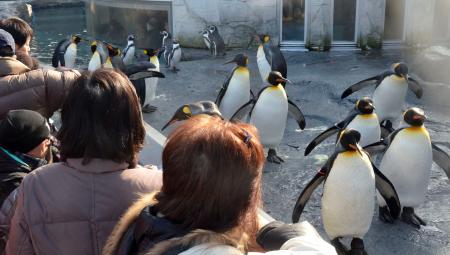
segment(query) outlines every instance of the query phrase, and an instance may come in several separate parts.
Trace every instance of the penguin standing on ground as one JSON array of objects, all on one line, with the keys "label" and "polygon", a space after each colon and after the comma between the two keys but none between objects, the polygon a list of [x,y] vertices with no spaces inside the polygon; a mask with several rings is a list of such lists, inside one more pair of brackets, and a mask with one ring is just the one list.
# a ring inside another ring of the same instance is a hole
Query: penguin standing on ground
[{"label": "penguin standing on ground", "polygon": [[224,56],[225,54],[225,45],[224,41],[222,37],[219,33],[217,26],[213,25],[212,25],[208,27],[208,28],[210,43],[211,46],[210,47],[211,54],[216,57],[219,56]]},{"label": "penguin standing on ground", "polygon": [[91,48],[92,56],[88,65],[88,71],[93,72],[98,69],[102,68],[104,62],[101,55],[98,50],[98,43],[97,41],[93,41],[91,44]]},{"label": "penguin standing on ground", "polygon": [[168,60],[171,50],[166,50],[167,47],[171,48],[173,44],[173,41],[171,33],[168,32],[164,30],[159,33],[163,36],[162,41],[162,43],[160,51],[158,55],[159,58],[162,53],[163,55],[163,57],[167,66],[169,66]]},{"label": "penguin standing on ground", "polygon": [[210,33],[208,29],[205,29],[200,32],[202,35],[202,37],[206,46],[212,55],[213,55],[213,53],[211,47]]},{"label": "penguin standing on ground", "polygon": [[194,116],[200,115],[204,115],[206,116],[223,118],[219,109],[215,103],[210,101],[201,101],[193,103],[183,105],[178,108],[170,120],[163,126],[162,131],[171,125],[178,121],[186,120]]},{"label": "penguin standing on ground", "polygon": [[359,143],[363,147],[376,142],[380,140],[381,136],[381,129],[379,123],[378,117],[374,111],[373,101],[368,97],[364,97],[356,102],[355,107],[344,120],[340,122],[335,124],[331,127],[326,130],[313,139],[313,141],[309,143],[305,150],[304,156],[306,156],[319,144],[327,138],[336,133],[338,133],[338,138],[343,129],[354,129],[361,134],[361,139]]},{"label": "penguin standing on ground", "polygon": [[392,122],[396,120],[400,114],[405,101],[405,99],[408,87],[413,91],[417,98],[421,98],[423,93],[422,89],[417,81],[408,76],[408,68],[406,64],[401,62],[393,65],[391,70],[386,71],[381,74],[361,81],[351,86],[345,90],[341,96],[342,100],[351,94],[361,89],[371,85],[377,85],[372,97],[380,123],[385,121],[384,126],[392,131]]},{"label": "penguin standing on ground", "polygon": [[[370,159],[368,154],[362,149],[358,143],[361,137],[358,131],[351,129],[346,129],[342,131],[335,151],[326,163],[304,189],[299,197],[293,210],[292,219],[294,223],[298,222],[305,206],[315,189],[324,181],[321,210],[323,223],[326,233],[330,237],[332,245],[336,248],[338,254],[343,254],[362,255],[367,254],[364,248],[363,238],[369,229],[371,224],[374,212],[374,193],[377,188],[386,200],[393,217],[397,217],[400,213],[400,202],[395,189],[391,182],[374,166]],[[352,237],[351,248],[349,254],[347,248],[338,240],[343,237]]]},{"label": "penguin standing on ground", "polygon": [[55,69],[56,68],[61,66],[69,68],[74,68],[77,55],[77,44],[84,40],[79,36],[77,35],[72,35],[70,39],[66,39],[59,42],[56,47],[53,54],[52,61],[52,65]]},{"label": "penguin standing on ground", "polygon": [[165,49],[164,56],[167,56],[167,60],[168,66],[174,73],[178,72],[179,70],[176,66],[181,60],[182,53],[180,45],[178,42],[179,41],[174,40],[173,43],[174,44],[170,44],[166,45]]},{"label": "penguin standing on ground", "polygon": [[[262,81],[266,84],[268,75],[272,71],[276,71],[280,72],[283,77],[287,78],[287,65],[284,57],[279,48],[271,45],[270,42],[270,35],[260,35],[258,38],[261,42],[258,48],[257,53],[257,62]],[[285,86],[285,83],[281,84]]]},{"label": "penguin standing on ground", "polygon": [[[119,49],[112,46],[113,45],[108,44],[107,46],[108,56],[105,61],[104,66],[104,68],[111,69],[117,68],[122,70],[124,68],[122,59],[121,58],[119,62],[117,59],[120,58],[120,51]],[[113,60],[115,60],[114,62],[117,64],[113,65]]]},{"label": "penguin standing on ground", "polygon": [[134,62],[135,54],[135,36],[133,35],[129,35],[127,39],[127,45],[123,50],[122,55],[122,59],[125,65],[129,65],[133,63]]},{"label": "penguin standing on ground", "polygon": [[250,74],[249,70],[247,67],[248,63],[248,59],[247,55],[243,54],[239,54],[234,57],[234,59],[226,63],[236,63],[237,66],[235,67],[223,85],[215,102],[219,107],[220,111],[225,118],[230,119],[237,110],[251,99]]},{"label": "penguin standing on ground", "polygon": [[239,120],[248,114],[250,114],[250,124],[254,125],[258,130],[262,144],[269,149],[267,159],[270,162],[279,164],[284,161],[281,157],[277,156],[276,149],[281,142],[283,137],[288,113],[293,116],[302,131],[305,127],[305,120],[302,112],[293,102],[288,99],[283,85],[282,84],[289,81],[278,72],[274,71],[269,73],[268,79],[269,85],[262,89],[259,93],[257,99],[252,99],[240,108],[233,116],[230,120]]},{"label": "penguin standing on ground", "polygon": [[[401,219],[405,222],[418,228],[422,225],[426,225],[424,221],[414,213],[414,208],[422,204],[425,200],[433,158],[437,164],[443,168],[448,174],[450,163],[450,157],[438,147],[431,142],[429,134],[424,125],[426,118],[424,112],[418,108],[410,108],[404,112],[403,117],[407,127],[401,128],[395,131],[387,138],[379,142],[366,147],[369,152],[376,152],[381,150],[385,150],[380,166],[380,170],[385,176],[391,180],[397,190],[402,208],[402,212]],[[378,196],[379,212],[379,216],[382,221],[392,223],[393,219],[384,199]]]},{"label": "penguin standing on ground", "polygon": [[[145,100],[144,102],[142,111],[145,113],[149,113],[153,112],[157,110],[157,107],[155,106],[150,105],[150,102],[154,99],[156,95],[156,91],[159,78],[153,77],[151,78],[146,78],[145,81]],[[159,61],[157,55],[159,50],[157,49],[145,49],[143,53],[149,57],[149,62],[156,66],[153,68],[147,69],[149,70],[158,71],[159,73],[160,69],[160,66]]]}]

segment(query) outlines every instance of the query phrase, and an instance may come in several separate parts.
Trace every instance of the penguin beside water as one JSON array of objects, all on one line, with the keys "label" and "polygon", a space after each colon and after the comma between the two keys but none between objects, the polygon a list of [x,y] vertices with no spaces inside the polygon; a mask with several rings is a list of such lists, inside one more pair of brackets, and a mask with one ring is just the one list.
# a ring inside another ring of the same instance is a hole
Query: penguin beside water
[{"label": "penguin beside water", "polygon": [[423,93],[422,89],[418,82],[408,75],[408,68],[406,64],[401,62],[393,65],[391,70],[386,71],[379,75],[365,79],[351,86],[345,90],[341,96],[342,100],[353,93],[371,85],[375,85],[376,87],[372,97],[380,123],[385,122],[383,123],[385,127],[392,130],[392,123],[397,119],[401,112],[404,104],[406,95],[408,88],[413,91],[417,98],[421,98]]},{"label": "penguin beside water", "polygon": [[240,108],[238,110],[230,120],[240,120],[249,113],[250,119],[250,124],[254,125],[258,130],[262,144],[268,149],[267,161],[279,164],[285,161],[277,155],[276,150],[283,138],[287,118],[288,114],[294,117],[301,130],[305,129],[305,119],[302,112],[293,102],[289,100],[282,84],[287,82],[288,80],[282,76],[280,72],[273,71],[269,73],[268,80],[269,85],[262,89],[259,93],[256,99],[252,99]]},{"label": "penguin beside water", "polygon": [[[297,224],[306,205],[314,190],[324,181],[321,210],[324,228],[338,254],[347,254],[362,255],[367,254],[364,247],[363,237],[368,231],[370,227],[374,212],[375,192],[376,188],[385,199],[392,215],[395,219],[400,213],[400,202],[396,191],[393,185],[375,166],[371,161],[369,155],[360,147],[359,143],[361,136],[358,131],[351,129],[346,129],[341,132],[335,151],[325,164],[307,185],[302,192],[295,205],[292,216],[292,221]],[[346,246],[339,241],[343,237],[352,237],[351,249],[349,253]]]},{"label": "penguin beside water", "polygon": [[[422,225],[426,225],[425,221],[415,214],[415,208],[421,205],[425,200],[429,179],[433,159],[449,176],[450,164],[450,157],[438,147],[431,142],[430,136],[424,125],[426,118],[423,110],[414,107],[404,111],[403,118],[406,126],[395,131],[386,138],[379,142],[366,147],[369,152],[373,153],[385,151],[384,155],[381,161],[380,170],[385,176],[391,180],[397,191],[402,208],[401,220],[418,228]],[[392,223],[393,219],[391,212],[387,209],[385,200],[378,195],[379,212],[379,216],[382,221]]]},{"label": "penguin beside water", "polygon": [[217,97],[215,102],[219,107],[220,111],[225,118],[230,119],[233,115],[239,108],[250,100],[252,95],[250,83],[250,73],[248,67],[248,56],[244,54],[239,54],[234,57],[234,59],[226,63],[235,63],[237,66],[233,70],[223,85]]},{"label": "penguin beside water", "polygon": [[354,108],[343,121],[335,124],[320,134],[311,141],[306,148],[304,155],[306,156],[319,144],[327,138],[336,133],[338,133],[338,137],[343,130],[348,129],[353,129],[357,131],[361,134],[361,139],[359,143],[363,147],[376,142],[380,140],[381,136],[381,129],[379,123],[378,117],[374,110],[373,102],[369,97],[365,97],[357,101]]},{"label": "penguin beside water", "polygon": [[77,45],[81,42],[85,40],[80,37],[81,36],[76,35],[72,35],[70,39],[61,40],[57,45],[54,51],[52,58],[52,66],[55,68],[62,66],[62,67],[73,68],[75,67],[75,65],[77,54]]}]

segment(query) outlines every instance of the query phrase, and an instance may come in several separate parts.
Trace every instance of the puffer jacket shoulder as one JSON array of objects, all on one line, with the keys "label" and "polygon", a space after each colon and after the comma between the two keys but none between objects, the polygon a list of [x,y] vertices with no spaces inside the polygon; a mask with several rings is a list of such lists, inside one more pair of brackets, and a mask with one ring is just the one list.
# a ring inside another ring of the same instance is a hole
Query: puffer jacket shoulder
[{"label": "puffer jacket shoulder", "polygon": [[4,57],[0,59],[0,119],[10,110],[19,109],[27,109],[37,111],[47,118],[51,116],[53,112],[60,108],[68,90],[75,80],[80,75],[78,71],[72,70],[62,72],[58,71],[41,69],[31,70],[26,66],[14,58],[8,58]]}]

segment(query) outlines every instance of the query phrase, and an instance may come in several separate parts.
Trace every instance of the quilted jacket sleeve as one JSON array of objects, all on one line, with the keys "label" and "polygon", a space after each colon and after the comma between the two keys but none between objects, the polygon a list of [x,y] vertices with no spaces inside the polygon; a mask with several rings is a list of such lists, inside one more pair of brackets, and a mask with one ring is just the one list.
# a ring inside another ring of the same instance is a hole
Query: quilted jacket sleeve
[{"label": "quilted jacket sleeve", "polygon": [[69,89],[76,79],[80,76],[79,72],[75,70],[61,71],[50,70],[46,70],[44,73],[44,81],[46,85],[45,90],[46,100],[47,116],[51,116],[53,112],[61,108]]}]

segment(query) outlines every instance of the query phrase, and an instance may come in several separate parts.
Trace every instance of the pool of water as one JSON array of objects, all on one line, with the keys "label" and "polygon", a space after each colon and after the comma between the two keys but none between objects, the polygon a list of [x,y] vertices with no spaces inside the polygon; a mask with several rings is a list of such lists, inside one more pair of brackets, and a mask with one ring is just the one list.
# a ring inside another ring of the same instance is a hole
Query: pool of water
[{"label": "pool of water", "polygon": [[[55,48],[59,41],[70,36],[72,34],[79,34],[84,37],[89,38],[86,27],[85,10],[83,6],[77,7],[51,8],[34,10],[34,18],[32,24],[34,32],[34,38],[31,44],[31,49],[32,55],[38,59],[43,65],[51,65],[51,59]],[[87,66],[91,54],[89,42],[79,43],[76,66],[82,69]]]}]

